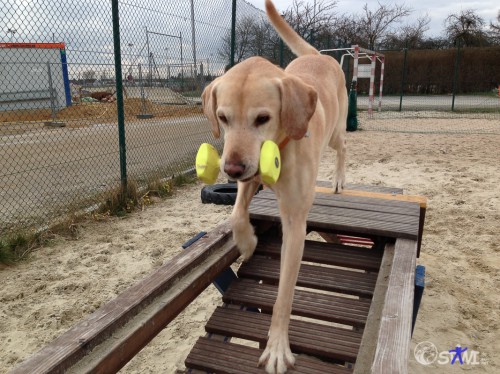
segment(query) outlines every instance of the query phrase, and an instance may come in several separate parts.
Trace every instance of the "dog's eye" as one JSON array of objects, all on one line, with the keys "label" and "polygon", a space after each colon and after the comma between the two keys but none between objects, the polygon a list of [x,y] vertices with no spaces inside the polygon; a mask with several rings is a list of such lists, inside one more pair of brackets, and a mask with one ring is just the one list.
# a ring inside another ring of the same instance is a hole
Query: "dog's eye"
[{"label": "dog's eye", "polygon": [[225,115],[220,114],[218,117],[221,122],[226,123],[227,123],[227,119]]},{"label": "dog's eye", "polygon": [[261,115],[257,116],[257,117],[255,121],[256,126],[264,125],[266,123],[270,120],[270,116],[266,114],[267,115]]}]

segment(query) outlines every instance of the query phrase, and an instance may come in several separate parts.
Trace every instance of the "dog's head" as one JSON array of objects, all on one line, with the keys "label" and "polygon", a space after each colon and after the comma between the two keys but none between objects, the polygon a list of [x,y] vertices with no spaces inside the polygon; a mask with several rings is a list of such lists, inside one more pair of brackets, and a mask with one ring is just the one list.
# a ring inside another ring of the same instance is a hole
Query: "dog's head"
[{"label": "dog's head", "polygon": [[301,139],[307,131],[309,121],[316,108],[317,94],[315,90],[300,79],[285,72],[263,58],[251,58],[234,67],[206,87],[202,95],[203,109],[210,122],[213,134],[216,138],[220,137],[221,127],[224,133],[224,149],[221,159],[221,169],[229,178],[244,181],[253,177],[258,171],[261,144],[266,140],[281,141],[287,136],[295,140]]}]

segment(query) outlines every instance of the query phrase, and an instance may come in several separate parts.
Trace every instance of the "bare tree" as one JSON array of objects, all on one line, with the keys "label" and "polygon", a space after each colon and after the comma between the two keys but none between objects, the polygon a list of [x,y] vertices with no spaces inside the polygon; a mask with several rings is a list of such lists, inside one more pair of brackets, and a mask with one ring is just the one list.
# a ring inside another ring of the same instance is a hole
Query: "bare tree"
[{"label": "bare tree", "polygon": [[496,23],[490,22],[490,33],[491,37],[496,44],[500,44],[500,10],[497,15],[497,21]]},{"label": "bare tree", "polygon": [[[236,23],[235,38],[234,55],[235,63],[238,63],[253,55],[252,52],[252,44],[254,40],[254,34],[257,27],[257,22],[254,18],[247,16],[242,18]],[[218,51],[218,56],[229,62],[231,54],[231,33],[229,32],[226,36],[222,38],[222,45]]]},{"label": "bare tree", "polygon": [[394,31],[387,34],[382,41],[384,48],[389,49],[397,49],[408,48],[412,49],[421,48],[425,40],[424,35],[429,29],[430,18],[428,14],[427,14],[418,18],[415,23],[406,25]]},{"label": "bare tree", "polygon": [[312,41],[311,39],[315,34],[319,34],[328,29],[330,25],[335,19],[335,14],[333,11],[337,5],[337,1],[325,0],[317,0],[313,4],[298,0],[294,0],[292,5],[284,12],[283,16],[299,35],[308,40]]},{"label": "bare tree", "polygon": [[375,49],[376,43],[381,41],[385,36],[389,34],[394,24],[401,22],[403,19],[411,14],[412,10],[404,4],[398,5],[385,5],[378,2],[378,8],[375,10],[370,10],[367,3],[363,7],[364,14],[359,17],[357,21],[360,25],[360,31],[367,44],[369,49]]},{"label": "bare tree", "polygon": [[477,46],[489,44],[487,35],[483,30],[485,23],[484,19],[478,15],[471,9],[466,9],[457,14],[451,14],[444,20],[445,32],[449,38],[456,42],[459,38],[464,44],[464,46]]}]

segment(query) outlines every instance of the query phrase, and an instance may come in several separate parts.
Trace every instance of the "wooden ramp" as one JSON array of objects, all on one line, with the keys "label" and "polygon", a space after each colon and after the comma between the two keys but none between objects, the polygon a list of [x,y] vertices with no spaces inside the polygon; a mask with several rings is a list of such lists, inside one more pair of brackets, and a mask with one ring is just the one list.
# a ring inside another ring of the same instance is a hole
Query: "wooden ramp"
[{"label": "wooden ramp", "polygon": [[[289,334],[291,349],[297,356],[297,365],[289,373],[407,373],[407,360],[411,335],[411,321],[413,301],[413,281],[418,240],[421,236],[420,218],[422,198],[402,198],[401,190],[352,186],[354,193],[332,195],[324,185],[319,188],[308,218],[308,230],[317,232],[328,241],[336,238],[333,233],[365,238],[359,246],[341,244],[338,240],[327,242],[307,240],[294,298]],[[256,365],[261,352],[265,346],[279,279],[281,239],[276,198],[271,190],[264,190],[253,199],[250,208],[252,222],[262,230],[255,255],[238,269],[238,279],[231,284],[223,296],[224,306],[217,309],[206,325],[207,337],[200,338],[186,360],[186,367],[202,372],[215,373],[264,373]],[[387,289],[392,281],[392,290]]]},{"label": "wooden ramp", "polygon": [[[336,195],[329,193],[327,184],[320,184],[308,221],[308,230],[317,233],[307,239],[293,304],[289,333],[291,349],[296,355],[296,365],[289,373],[341,373],[406,374],[411,334],[416,256],[423,229],[422,199],[400,198],[401,190],[366,186],[349,186],[351,193]],[[95,312],[13,370],[12,373],[112,373],[118,371],[238,257],[232,238],[229,224],[224,222],[146,278]],[[237,278],[226,289],[221,302],[206,325],[206,336],[200,337],[185,361],[188,373],[265,373],[256,363],[266,343],[279,277],[281,235],[276,199],[271,191],[265,190],[255,196],[250,207],[251,218],[259,236],[259,243],[253,258],[239,267]]]}]

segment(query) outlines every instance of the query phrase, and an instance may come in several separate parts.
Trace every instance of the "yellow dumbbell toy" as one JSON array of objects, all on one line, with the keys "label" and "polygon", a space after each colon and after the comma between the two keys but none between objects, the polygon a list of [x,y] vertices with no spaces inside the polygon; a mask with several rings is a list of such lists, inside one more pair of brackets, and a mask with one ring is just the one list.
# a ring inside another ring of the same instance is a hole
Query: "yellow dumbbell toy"
[{"label": "yellow dumbbell toy", "polygon": [[266,140],[262,145],[260,154],[259,165],[259,171],[262,181],[266,184],[271,185],[276,183],[279,177],[280,173],[281,165],[280,152],[279,148],[276,143],[270,140]]},{"label": "yellow dumbbell toy", "polygon": [[[263,182],[266,184],[271,185],[276,183],[279,177],[281,164],[280,153],[278,146],[272,140],[266,140],[262,145],[260,154],[259,165],[259,173]],[[199,149],[196,158],[196,172],[199,179],[206,184],[214,184],[217,178],[220,168],[220,158],[216,149],[211,145],[207,143],[203,143]]]},{"label": "yellow dumbbell toy", "polygon": [[203,143],[200,147],[197,154],[196,159],[196,172],[198,177],[203,183],[208,184],[214,184],[216,180],[219,173],[220,167],[220,158],[216,149],[211,145],[207,143]]}]

